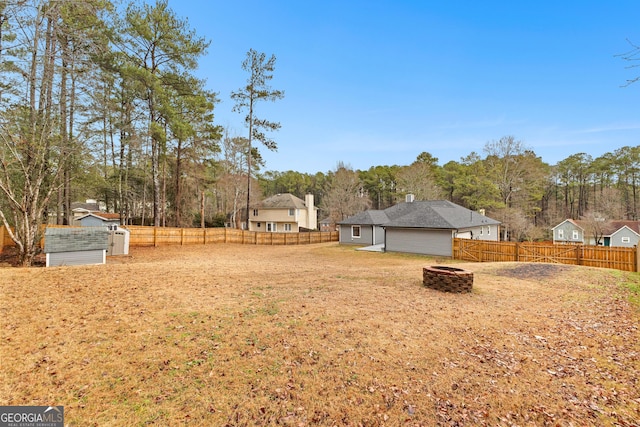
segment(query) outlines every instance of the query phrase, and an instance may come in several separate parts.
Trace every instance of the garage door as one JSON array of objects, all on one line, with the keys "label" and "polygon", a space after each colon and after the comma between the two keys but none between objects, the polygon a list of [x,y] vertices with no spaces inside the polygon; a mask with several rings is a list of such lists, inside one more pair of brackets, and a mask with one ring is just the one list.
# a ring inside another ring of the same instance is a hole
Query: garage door
[{"label": "garage door", "polygon": [[394,252],[403,252],[452,257],[452,235],[451,230],[426,230],[406,229],[386,228],[386,250]]}]

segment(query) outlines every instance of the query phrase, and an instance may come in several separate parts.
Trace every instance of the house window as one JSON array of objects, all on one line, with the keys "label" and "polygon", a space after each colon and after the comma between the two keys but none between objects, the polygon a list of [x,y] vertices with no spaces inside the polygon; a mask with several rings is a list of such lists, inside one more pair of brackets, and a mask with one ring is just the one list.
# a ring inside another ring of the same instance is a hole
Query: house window
[{"label": "house window", "polygon": [[630,237],[621,237],[621,242],[624,243],[630,243]]},{"label": "house window", "polygon": [[293,231],[292,230],[291,224],[287,223],[285,224],[284,225],[284,231],[291,232],[289,231]]},{"label": "house window", "polygon": [[574,240],[578,240],[579,238],[579,231],[577,230],[573,230],[572,235],[572,239]]},{"label": "house window", "polygon": [[253,216],[258,216],[258,209],[254,209],[253,212]]},{"label": "house window", "polygon": [[259,221],[257,224],[258,229],[259,228],[261,227],[261,223]]},{"label": "house window", "polygon": [[266,223],[267,228],[267,232],[276,232],[277,230],[277,224],[275,223],[270,222]]},{"label": "house window", "polygon": [[289,209],[288,211],[288,215],[290,216],[294,216],[295,214],[295,209]]},{"label": "house window", "polygon": [[352,234],[352,238],[360,238],[361,236],[361,230],[359,225],[355,225],[351,227]]},{"label": "house window", "polygon": [[490,226],[487,226],[487,235],[490,235]]},{"label": "house window", "polygon": [[558,232],[558,239],[564,239],[564,231],[563,229],[559,229]]},{"label": "house window", "polygon": [[481,226],[480,229],[480,235],[483,235],[484,227]]}]

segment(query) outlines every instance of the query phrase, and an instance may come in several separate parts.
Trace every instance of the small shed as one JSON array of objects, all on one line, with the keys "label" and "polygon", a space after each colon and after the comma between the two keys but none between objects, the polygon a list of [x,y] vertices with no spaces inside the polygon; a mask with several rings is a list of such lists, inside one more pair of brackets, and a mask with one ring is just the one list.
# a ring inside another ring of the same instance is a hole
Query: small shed
[{"label": "small shed", "polygon": [[74,225],[80,225],[84,227],[109,226],[120,225],[120,215],[111,213],[102,213],[102,212],[98,214],[96,213],[89,213],[80,217],[76,219]]},{"label": "small shed", "polygon": [[46,255],[46,266],[81,265],[102,264],[106,264],[106,253],[108,246],[109,230],[105,227],[61,228],[52,228],[48,227],[45,232],[45,236],[44,251]]},{"label": "small shed", "polygon": [[107,254],[108,256],[119,255],[128,255],[129,251],[130,231],[126,229],[117,226],[111,225],[109,228],[109,233]]}]

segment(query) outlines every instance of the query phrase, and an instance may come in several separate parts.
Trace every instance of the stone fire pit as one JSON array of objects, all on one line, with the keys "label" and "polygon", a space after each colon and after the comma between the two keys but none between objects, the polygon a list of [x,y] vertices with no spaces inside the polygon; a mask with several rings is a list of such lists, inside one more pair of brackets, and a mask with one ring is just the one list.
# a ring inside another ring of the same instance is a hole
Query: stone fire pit
[{"label": "stone fire pit", "polygon": [[429,288],[442,291],[458,293],[471,292],[473,283],[473,272],[472,272],[459,268],[444,266],[430,266],[423,268],[423,284]]}]

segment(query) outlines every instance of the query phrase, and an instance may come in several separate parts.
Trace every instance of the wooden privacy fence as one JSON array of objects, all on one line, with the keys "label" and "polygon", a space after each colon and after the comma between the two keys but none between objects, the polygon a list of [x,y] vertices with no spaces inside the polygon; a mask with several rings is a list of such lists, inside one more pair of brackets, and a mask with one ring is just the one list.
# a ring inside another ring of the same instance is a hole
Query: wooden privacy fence
[{"label": "wooden privacy fence", "polygon": [[[206,244],[227,243],[264,245],[291,245],[310,244],[330,242],[336,242],[340,239],[338,232],[312,232],[294,233],[260,232],[246,231],[227,228],[176,228],[133,226],[122,226],[131,232],[129,246],[152,246]],[[0,227],[0,253],[4,247],[13,246],[13,242],[5,231],[4,227]],[[52,227],[70,227],[68,226],[48,226]],[[40,246],[44,246],[42,240]]]},{"label": "wooden privacy fence", "polygon": [[293,233],[261,232],[247,231],[228,228],[208,228],[202,229],[188,228],[151,227],[137,226],[124,226],[130,233],[130,246],[154,246],[228,243],[266,245],[294,245],[333,242],[338,242],[338,232],[315,232]]},{"label": "wooden privacy fence", "polygon": [[7,233],[4,226],[0,226],[0,253],[2,252],[4,247],[7,246],[13,246],[14,244],[13,240],[10,238],[9,233]]},{"label": "wooden privacy fence", "polygon": [[526,242],[503,242],[462,239],[455,238],[453,242],[453,259],[480,262],[545,262],[615,269],[634,272],[640,271],[640,247],[627,248],[623,247],[612,247],[577,245],[560,245]]}]

